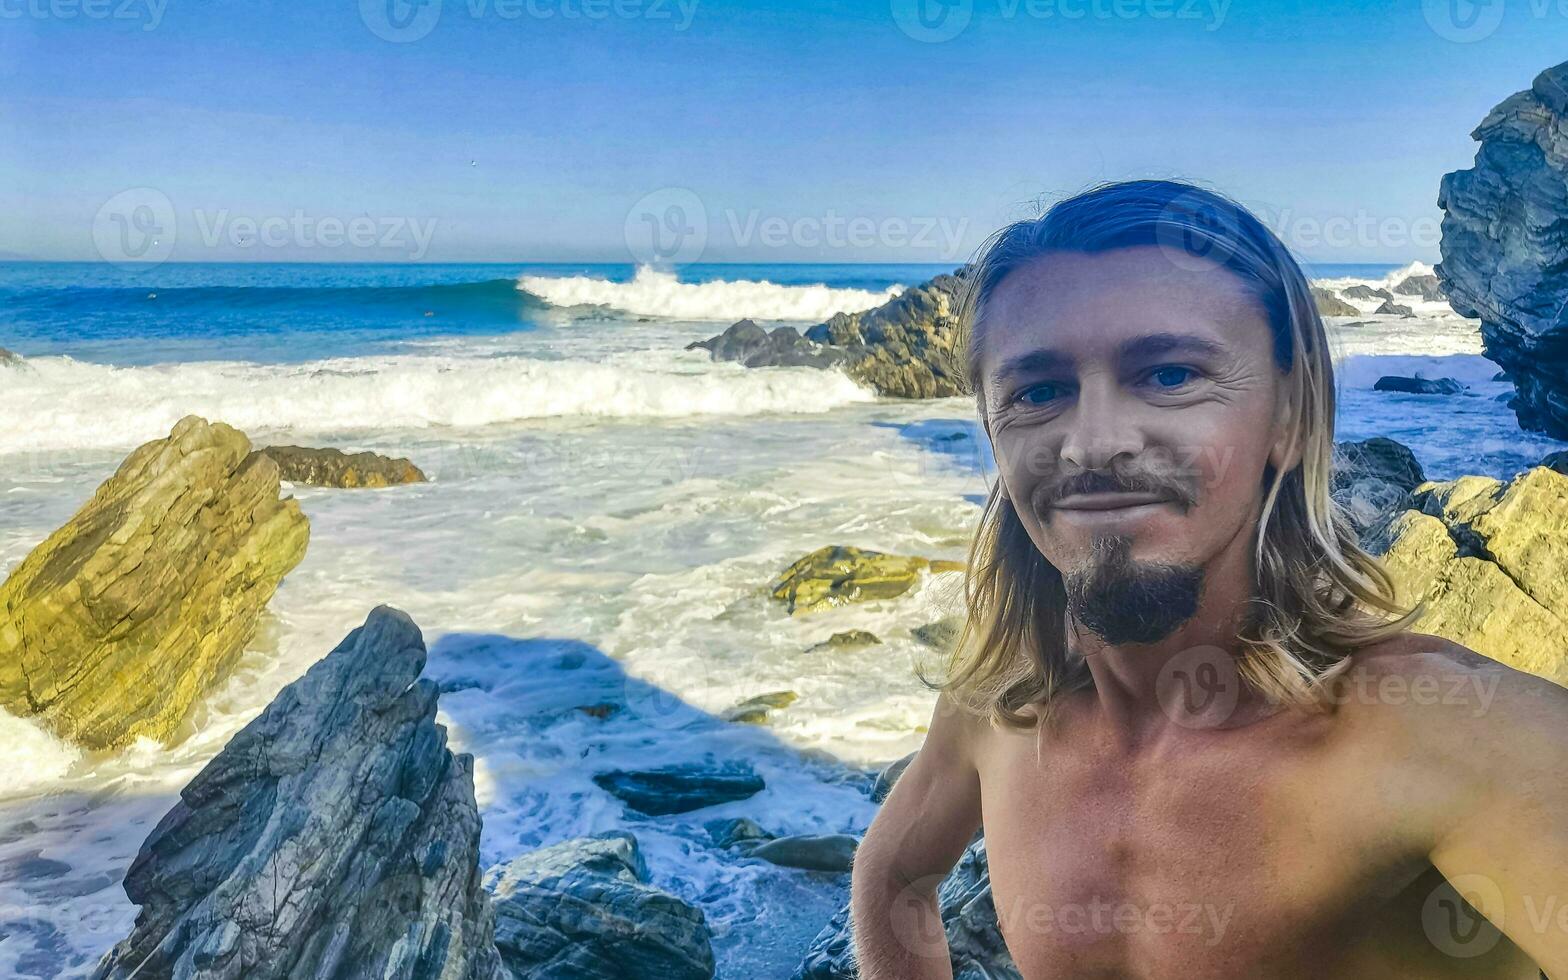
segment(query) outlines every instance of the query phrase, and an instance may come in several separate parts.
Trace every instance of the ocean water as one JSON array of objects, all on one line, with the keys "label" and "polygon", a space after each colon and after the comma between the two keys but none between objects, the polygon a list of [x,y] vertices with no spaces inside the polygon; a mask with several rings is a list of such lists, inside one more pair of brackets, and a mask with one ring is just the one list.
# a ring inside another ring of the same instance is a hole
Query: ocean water
[{"label": "ocean water", "polygon": [[[935,576],[901,599],[792,618],[766,596],[766,583],[799,555],[828,543],[961,559],[994,469],[966,399],[905,402],[879,399],[839,374],[804,368],[748,370],[682,348],[742,317],[806,326],[841,310],[866,309],[944,269],[925,266],[695,266],[672,273],[622,266],[164,266],[142,272],[87,265],[0,265],[0,344],[27,357],[0,382],[0,576],[73,513],[128,452],[192,412],[242,427],[256,444],[301,443],[410,456],[432,482],[374,492],[292,488],[313,525],[309,554],[281,587],[237,673],[204,700],[180,743],[85,756],[22,720],[0,713],[0,976],[80,976],[130,927],[135,915],[119,884],[126,865],[186,781],[277,693],[383,601],[407,610],[424,629],[454,746],[475,753],[485,865],[573,836],[624,827],[638,833],[655,883],[701,905],[714,929],[721,977],[785,977],[843,895],[842,881],[715,853],[700,823],[718,816],[748,815],[776,833],[863,832],[874,812],[859,788],[860,773],[917,748],[934,699],[912,675],[927,651],[910,631],[959,608],[960,576]],[[1411,446],[1434,479],[1474,472],[1506,477],[1565,444],[1519,432],[1476,329],[1442,304],[1414,303],[1416,319],[1366,316],[1333,321],[1341,439],[1387,435]],[[590,781],[595,771],[706,757],[750,762],[769,784],[759,796],[694,815],[634,819]],[[1472,389],[1455,398],[1372,392],[1382,373],[1457,377]],[[799,698],[760,726],[729,726],[715,716],[743,698],[783,689]],[[1309,271],[1325,285],[1392,284],[1417,267],[1320,266]],[[881,645],[828,653],[810,648],[840,629],[870,629]],[[627,707],[603,721],[573,709],[610,699]]]}]

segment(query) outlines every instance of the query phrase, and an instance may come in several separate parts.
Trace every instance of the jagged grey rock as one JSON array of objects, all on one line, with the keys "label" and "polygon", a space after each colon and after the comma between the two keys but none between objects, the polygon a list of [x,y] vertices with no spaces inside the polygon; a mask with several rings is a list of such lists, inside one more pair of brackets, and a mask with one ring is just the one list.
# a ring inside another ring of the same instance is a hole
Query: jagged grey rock
[{"label": "jagged grey rock", "polygon": [[747,319],[739,322],[717,336],[687,346],[708,349],[716,360],[738,360],[750,367],[780,364],[804,364],[821,367],[841,366],[850,377],[886,396],[912,399],[954,396],[969,393],[958,350],[960,297],[969,270],[965,267],[910,288],[875,309],[852,313],[839,313],[799,335],[793,328],[780,327],[769,333]]},{"label": "jagged grey rock", "polygon": [[[1001,935],[991,891],[983,832],[975,837],[937,891],[938,903],[948,942],[954,980],[1022,980]],[[844,905],[812,943],[792,980],[856,980],[858,975],[854,954],[850,909]]]},{"label": "jagged grey rock", "polygon": [[1359,533],[1396,509],[1401,509],[1407,504],[1409,493],[1426,480],[1424,472],[1411,450],[1396,441],[1383,437],[1375,437],[1363,441],[1335,443],[1331,495],[1344,510]]},{"label": "jagged grey rock", "polygon": [[1323,316],[1343,316],[1348,317],[1361,315],[1361,311],[1345,301],[1332,291],[1324,287],[1312,286],[1310,291],[1318,311]]},{"label": "jagged grey rock", "polygon": [[436,723],[436,683],[419,679],[427,655],[419,631],[406,614],[382,605],[299,680],[290,685],[183,789],[180,800],[150,835],[125,877],[126,894],[141,907],[133,933],[106,956],[95,975],[99,980],[283,980],[303,977],[344,980],[505,980],[493,939],[493,917],[477,865],[480,824],[473,788],[472,758],[447,750],[445,729]]},{"label": "jagged grey rock", "polygon": [[1528,90],[1513,95],[1495,107],[1471,135],[1480,143],[1473,168],[1450,173],[1443,178],[1437,203],[1445,212],[1442,224],[1441,261],[1436,271],[1456,313],[1480,319],[1484,354],[1509,372],[1518,393],[1513,405],[1521,427],[1568,440],[1568,62],[1543,71]]},{"label": "jagged grey rock", "polygon": [[518,980],[704,980],[714,976],[715,962],[709,929],[702,912],[679,898],[648,884],[648,873],[633,835],[622,830],[572,840],[536,850],[489,871],[485,877],[494,894],[497,946],[507,967]]}]

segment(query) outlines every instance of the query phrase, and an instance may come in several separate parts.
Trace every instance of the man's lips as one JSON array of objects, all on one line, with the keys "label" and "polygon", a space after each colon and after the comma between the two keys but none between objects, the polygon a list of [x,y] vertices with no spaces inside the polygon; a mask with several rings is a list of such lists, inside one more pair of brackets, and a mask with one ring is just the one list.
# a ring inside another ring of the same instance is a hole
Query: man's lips
[{"label": "man's lips", "polygon": [[1109,493],[1081,494],[1070,495],[1060,498],[1051,505],[1054,509],[1071,510],[1111,510],[1165,502],[1170,502],[1172,498],[1165,494],[1113,492]]}]

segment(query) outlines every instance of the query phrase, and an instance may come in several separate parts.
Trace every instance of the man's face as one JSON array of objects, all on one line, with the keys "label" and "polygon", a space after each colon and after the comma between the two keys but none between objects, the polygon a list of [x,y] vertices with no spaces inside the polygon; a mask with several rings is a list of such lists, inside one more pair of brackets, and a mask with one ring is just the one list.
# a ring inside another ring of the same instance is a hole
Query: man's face
[{"label": "man's face", "polygon": [[[991,293],[980,334],[979,383],[1002,483],[1037,549],[1064,574],[1076,610],[1116,617],[1142,601],[1132,623],[1110,624],[1110,642],[1153,642],[1191,614],[1205,571],[1223,556],[1252,547],[1266,464],[1295,465],[1282,454],[1284,382],[1273,360],[1273,344],[1265,312],[1235,276],[1217,264],[1183,255],[1180,263],[1152,245],[1095,254],[1051,253],[1011,273]],[[1162,612],[1175,622],[1152,621]]]}]

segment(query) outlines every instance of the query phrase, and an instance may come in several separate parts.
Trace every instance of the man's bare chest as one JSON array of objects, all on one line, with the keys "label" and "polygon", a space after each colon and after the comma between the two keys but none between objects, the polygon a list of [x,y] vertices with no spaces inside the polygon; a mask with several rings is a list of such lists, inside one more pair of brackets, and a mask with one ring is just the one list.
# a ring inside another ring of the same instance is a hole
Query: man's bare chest
[{"label": "man's bare chest", "polygon": [[1004,738],[987,747],[981,770],[983,814],[995,904],[1004,936],[1026,977],[1240,977],[1320,975],[1326,962],[1354,962],[1369,936],[1420,930],[1405,893],[1429,867],[1382,802],[1371,773],[1348,773],[1321,747],[1193,742],[1189,750],[1155,755],[1124,766],[1062,747],[1036,755],[1032,738]]}]

